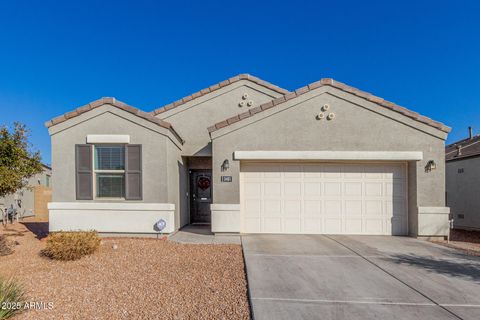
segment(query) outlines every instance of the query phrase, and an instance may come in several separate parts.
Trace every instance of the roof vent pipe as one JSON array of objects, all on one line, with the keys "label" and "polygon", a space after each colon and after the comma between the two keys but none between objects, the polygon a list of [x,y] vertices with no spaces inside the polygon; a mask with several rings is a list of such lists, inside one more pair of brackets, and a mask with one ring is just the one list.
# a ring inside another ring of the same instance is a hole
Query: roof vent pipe
[{"label": "roof vent pipe", "polygon": [[468,127],[469,133],[469,139],[471,140],[473,138],[472,131],[472,127],[470,126]]},{"label": "roof vent pipe", "polygon": [[462,155],[461,148],[462,150],[462,146],[461,145],[457,145],[456,147],[457,149],[457,156],[458,156]]}]

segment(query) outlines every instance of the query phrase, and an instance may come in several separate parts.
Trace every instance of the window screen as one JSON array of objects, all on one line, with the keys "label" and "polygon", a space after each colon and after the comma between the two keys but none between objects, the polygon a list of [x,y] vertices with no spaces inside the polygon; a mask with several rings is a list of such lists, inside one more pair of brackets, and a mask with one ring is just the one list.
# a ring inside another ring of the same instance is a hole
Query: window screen
[{"label": "window screen", "polygon": [[125,151],[123,146],[95,146],[95,170],[125,170]]},{"label": "window screen", "polygon": [[96,173],[96,197],[115,198],[121,198],[125,196],[125,185],[124,174],[100,173]]}]

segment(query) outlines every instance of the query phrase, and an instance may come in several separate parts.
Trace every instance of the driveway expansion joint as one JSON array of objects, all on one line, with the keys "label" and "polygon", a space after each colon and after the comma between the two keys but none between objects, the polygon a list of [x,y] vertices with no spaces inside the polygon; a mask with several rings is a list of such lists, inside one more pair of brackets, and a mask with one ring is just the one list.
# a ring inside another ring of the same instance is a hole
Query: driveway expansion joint
[{"label": "driveway expansion joint", "polygon": [[427,299],[453,316],[457,318],[457,319],[464,320],[464,319],[451,311],[441,304],[438,303],[427,295],[397,277],[374,262],[343,243],[341,241],[334,239],[327,235],[324,235],[324,237],[333,241],[354,253],[377,268],[390,276],[409,288]]}]

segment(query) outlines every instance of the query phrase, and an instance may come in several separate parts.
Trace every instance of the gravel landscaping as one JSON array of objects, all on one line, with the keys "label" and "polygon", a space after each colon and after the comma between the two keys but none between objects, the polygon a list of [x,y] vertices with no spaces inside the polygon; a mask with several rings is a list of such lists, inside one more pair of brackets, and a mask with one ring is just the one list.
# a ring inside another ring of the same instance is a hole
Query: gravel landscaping
[{"label": "gravel landscaping", "polygon": [[437,240],[433,242],[449,247],[461,250],[466,253],[472,255],[476,256],[480,256],[480,231],[471,231],[456,229],[452,229],[450,232],[450,241],[448,242],[445,240]]},{"label": "gravel landscaping", "polygon": [[[77,261],[62,262],[50,260],[38,254],[45,246],[44,238],[33,233],[35,222],[28,223],[28,230],[24,224],[9,225],[6,229],[0,226],[0,233],[17,242],[14,253],[6,256],[0,256],[0,276],[8,277],[13,276],[26,287],[29,301],[49,303],[53,301],[53,309],[29,310],[18,315],[13,319],[219,319],[250,319],[247,288],[241,246],[213,244],[206,245],[180,244],[166,240],[121,238],[103,239],[99,251]],[[37,225],[41,231],[43,226]]]}]

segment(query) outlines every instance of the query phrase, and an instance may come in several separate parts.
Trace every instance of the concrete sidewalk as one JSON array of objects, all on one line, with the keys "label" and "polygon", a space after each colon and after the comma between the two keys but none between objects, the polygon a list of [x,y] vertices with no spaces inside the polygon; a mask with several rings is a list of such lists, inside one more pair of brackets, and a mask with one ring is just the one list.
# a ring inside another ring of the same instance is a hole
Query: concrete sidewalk
[{"label": "concrete sidewalk", "polygon": [[295,235],[248,235],[242,237],[253,315],[255,320],[272,319],[433,319],[480,319],[480,258],[466,255],[456,250],[407,237]]},{"label": "concrete sidewalk", "polygon": [[168,237],[169,240],[181,243],[200,244],[241,244],[240,235],[216,235],[211,232],[211,225],[189,225],[182,228],[182,229]]}]

